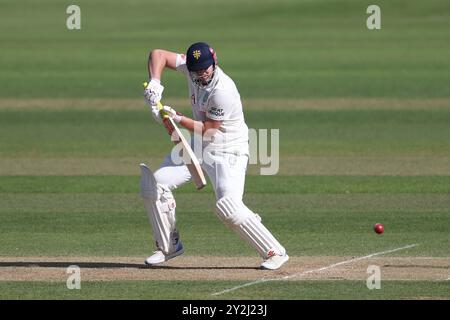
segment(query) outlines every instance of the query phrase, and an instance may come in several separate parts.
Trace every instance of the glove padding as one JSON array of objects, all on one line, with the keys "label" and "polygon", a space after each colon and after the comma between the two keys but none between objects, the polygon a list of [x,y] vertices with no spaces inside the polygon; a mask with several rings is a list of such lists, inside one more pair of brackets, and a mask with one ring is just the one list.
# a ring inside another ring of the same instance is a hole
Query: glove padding
[{"label": "glove padding", "polygon": [[175,110],[169,106],[163,106],[162,111],[165,115],[166,114],[176,122],[179,123],[181,120],[183,116],[183,115]]},{"label": "glove padding", "polygon": [[160,123],[161,124],[163,123],[162,120],[163,119],[161,114],[161,110],[156,106],[151,106],[151,109],[152,115],[156,122]]},{"label": "glove padding", "polygon": [[162,94],[165,88],[161,85],[159,80],[151,79],[144,91],[144,99],[151,107],[156,106],[158,102],[162,99]]}]

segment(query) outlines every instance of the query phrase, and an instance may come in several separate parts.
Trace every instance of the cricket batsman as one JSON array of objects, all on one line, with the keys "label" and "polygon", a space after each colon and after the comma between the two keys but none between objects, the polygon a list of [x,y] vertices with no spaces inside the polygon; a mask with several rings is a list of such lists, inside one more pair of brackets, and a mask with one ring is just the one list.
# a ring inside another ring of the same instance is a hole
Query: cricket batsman
[{"label": "cricket batsman", "polygon": [[[150,105],[153,117],[158,123],[162,123],[162,113],[157,106],[161,99],[164,87],[161,83],[162,72],[167,68],[180,72],[186,76],[193,113],[192,118],[177,112],[167,105],[161,110],[178,124],[191,131],[203,136],[202,143],[203,155],[202,168],[209,178],[216,196],[215,213],[222,222],[233,230],[256,250],[263,260],[260,268],[272,270],[280,268],[289,258],[285,249],[262,223],[261,218],[243,203],[243,197],[246,171],[249,158],[249,145],[248,128],[245,122],[240,95],[233,80],[219,68],[215,51],[207,43],[200,42],[190,45],[185,55],[161,49],[155,49],[150,52],[148,67],[150,79],[144,91],[145,101]],[[182,254],[184,250],[176,224],[175,212],[176,204],[172,191],[190,180],[191,175],[185,163],[176,164],[169,154],[158,169],[153,174],[146,165],[141,165],[141,192],[151,225],[154,239],[156,243],[156,251],[144,261],[148,265],[157,265]]]}]

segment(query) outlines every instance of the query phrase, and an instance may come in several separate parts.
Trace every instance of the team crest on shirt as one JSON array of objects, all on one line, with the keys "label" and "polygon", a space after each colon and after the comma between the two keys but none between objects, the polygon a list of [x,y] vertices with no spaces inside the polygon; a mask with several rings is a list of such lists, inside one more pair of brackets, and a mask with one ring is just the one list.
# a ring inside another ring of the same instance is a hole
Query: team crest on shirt
[{"label": "team crest on shirt", "polygon": [[200,50],[197,50],[193,51],[193,57],[198,60],[199,59],[201,55],[201,51]]}]

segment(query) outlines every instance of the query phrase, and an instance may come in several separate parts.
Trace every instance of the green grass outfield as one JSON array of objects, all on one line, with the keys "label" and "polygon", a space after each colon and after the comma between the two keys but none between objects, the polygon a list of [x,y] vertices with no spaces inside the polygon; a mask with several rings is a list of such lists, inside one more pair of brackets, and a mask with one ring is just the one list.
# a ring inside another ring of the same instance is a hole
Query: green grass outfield
[{"label": "green grass outfield", "polygon": [[435,298],[439,299],[448,298],[448,285],[443,282],[430,282],[420,281],[412,283],[408,281],[387,281],[382,283],[382,290],[368,290],[364,281],[321,281],[271,282],[270,285],[261,284],[242,289],[235,292],[217,297],[210,294],[228,286],[238,285],[241,283],[226,281],[200,281],[196,282],[188,281],[118,281],[116,282],[92,282],[82,283],[80,290],[68,290],[64,283],[32,282],[4,282],[1,286],[0,299],[35,299],[37,295],[41,299],[74,299],[78,300],[91,299],[146,299],[169,300],[180,299],[180,292],[190,291],[184,297],[188,299],[200,300],[205,299],[211,300],[215,299],[226,300],[283,299],[293,300],[302,299],[313,299],[317,300],[332,299],[372,300],[401,299],[430,299]]},{"label": "green grass outfield", "polygon": [[[356,0],[286,0],[216,1],[198,0],[194,1],[132,0],[126,2],[105,0],[80,0],[76,2],[81,8],[81,30],[70,31],[66,29],[66,8],[71,3],[54,0],[33,1],[29,0],[19,1],[7,0],[2,2],[0,17],[1,62],[0,95],[10,97],[136,97],[141,91],[140,85],[146,76],[146,62],[149,49],[161,47],[183,53],[192,41],[208,41],[218,52],[219,63],[236,80],[243,97],[291,97],[295,98],[316,97],[448,97],[450,93],[450,77],[449,4],[446,0],[415,1],[399,0],[394,1],[386,0],[376,1],[382,11],[382,30],[370,32],[366,26],[366,9],[373,2]],[[166,96],[184,97],[186,89],[185,81],[174,74],[164,76]]]},{"label": "green grass outfield", "polygon": [[[260,163],[249,166],[244,199],[285,246],[292,257],[360,257],[414,244],[418,246],[392,253],[388,257],[450,259],[450,61],[450,4],[446,1],[377,1],[382,10],[382,30],[370,31],[365,27],[367,1],[213,1],[128,1],[78,1],[82,11],[82,30],[69,32],[65,27],[67,1],[2,1],[0,13],[0,181],[0,299],[215,299],[212,293],[244,284],[252,280],[82,281],[82,290],[67,290],[64,281],[41,281],[33,279],[10,280],[17,270],[1,260],[14,258],[19,262],[30,257],[142,257],[142,261],[153,250],[150,228],[139,192],[139,162],[145,162],[155,169],[172,146],[164,129],[154,123],[141,97],[141,82],[147,78],[146,62],[149,49],[160,47],[181,52],[193,41],[202,40],[214,45],[224,70],[235,79],[244,102],[245,116],[250,128],[280,129],[280,166],[277,176],[260,176]],[[450,263],[433,267],[448,277],[431,280],[383,280],[381,290],[367,290],[365,280],[319,280],[275,281],[249,286],[218,297],[224,299],[450,299]],[[210,185],[198,192],[191,183],[176,191],[178,224],[188,257],[255,257],[255,252],[222,224],[214,214],[214,196]],[[173,72],[164,74],[165,101],[182,112],[189,113],[185,79]],[[401,266],[405,272],[427,272],[414,262]],[[383,222],[387,232],[377,236],[371,228],[375,222]],[[187,10],[203,14],[187,15]]]},{"label": "green grass outfield", "polygon": [[[317,183],[317,177],[257,177],[249,176],[245,199],[249,207],[259,213],[270,228],[287,247],[292,256],[311,255],[338,256],[343,255],[362,255],[420,242],[420,247],[397,253],[399,255],[434,256],[448,256],[448,244],[450,204],[449,191],[433,187],[440,181],[450,186],[450,177],[418,178],[405,177],[361,178],[333,176],[321,177],[321,183]],[[0,209],[2,220],[0,240],[2,244],[1,254],[13,256],[53,255],[98,256],[146,256],[152,248],[147,218],[139,194],[139,177],[110,177],[104,178],[100,176],[83,178],[63,177],[40,178],[2,177],[0,181],[5,185],[15,180],[35,189],[13,193],[12,186],[0,194],[2,205]],[[187,191],[175,192],[177,198],[179,227],[188,255],[254,255],[253,251],[242,244],[241,240],[221,224],[214,213],[214,197],[211,190],[195,191],[189,185]],[[375,222],[384,222],[387,232],[380,238],[371,229]],[[53,190],[35,192],[42,183],[51,185]],[[404,191],[402,186],[414,181],[415,190]],[[282,189],[276,182],[280,180],[288,184]],[[101,192],[92,191],[92,181],[96,185]],[[387,191],[382,190],[377,184],[386,186]],[[329,190],[321,190],[323,184],[328,186]],[[278,186],[272,190],[265,184]]]}]

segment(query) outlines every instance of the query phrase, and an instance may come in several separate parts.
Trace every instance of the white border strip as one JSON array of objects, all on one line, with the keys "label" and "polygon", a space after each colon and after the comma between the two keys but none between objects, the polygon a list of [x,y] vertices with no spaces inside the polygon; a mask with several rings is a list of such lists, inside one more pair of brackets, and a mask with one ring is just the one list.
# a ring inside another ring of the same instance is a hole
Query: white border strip
[{"label": "white border strip", "polygon": [[220,295],[237,290],[241,288],[250,286],[270,281],[282,280],[286,280],[291,278],[300,277],[311,273],[324,271],[338,266],[358,261],[371,258],[372,257],[386,254],[398,251],[415,247],[420,244],[412,244],[406,246],[386,251],[374,253],[366,256],[351,259],[329,265],[321,268],[315,269],[310,270],[295,274],[277,278],[262,279],[251,282],[218,292],[212,293],[213,296],[217,296]]}]

